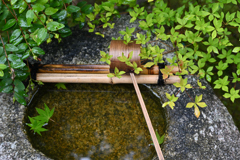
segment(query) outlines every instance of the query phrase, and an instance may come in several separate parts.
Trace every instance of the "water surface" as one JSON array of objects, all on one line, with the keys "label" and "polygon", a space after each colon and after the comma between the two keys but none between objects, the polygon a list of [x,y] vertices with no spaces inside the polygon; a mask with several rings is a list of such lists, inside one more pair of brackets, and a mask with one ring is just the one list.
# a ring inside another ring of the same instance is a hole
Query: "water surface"
[{"label": "water surface", "polygon": [[[55,122],[50,121],[46,128],[50,131],[42,132],[42,136],[35,134],[26,127],[28,137],[34,148],[39,150],[49,157],[58,160],[69,160],[74,159],[78,160],[84,157],[94,160],[113,160],[122,159],[126,160],[133,159],[151,159],[156,154],[154,147],[150,145],[152,141],[134,89],[132,85],[114,85],[92,84],[66,84],[67,90],[60,90],[53,86],[56,84],[45,84],[36,94],[28,107],[25,118],[25,123],[28,122],[27,116],[37,116],[35,107],[44,109],[44,103],[46,103],[50,109],[55,108],[55,112],[52,118]],[[155,96],[144,86],[140,86],[143,97],[155,130],[161,135],[164,133],[166,125],[164,111],[161,106],[159,99]]]}]

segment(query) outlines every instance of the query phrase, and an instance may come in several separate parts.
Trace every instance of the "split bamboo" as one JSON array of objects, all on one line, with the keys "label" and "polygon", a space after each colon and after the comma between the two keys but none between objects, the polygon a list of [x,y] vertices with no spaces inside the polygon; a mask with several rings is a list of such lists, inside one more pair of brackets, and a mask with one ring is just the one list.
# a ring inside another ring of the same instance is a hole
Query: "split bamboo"
[{"label": "split bamboo", "polygon": [[[42,82],[53,83],[97,83],[116,84],[127,84],[132,83],[131,77],[128,75],[122,75],[122,78],[120,79],[116,77],[112,77],[112,78],[107,77],[107,74],[73,74],[55,73],[37,73],[36,79],[42,81]],[[159,75],[136,75],[137,83],[142,84],[158,84]],[[177,76],[170,76],[169,78],[164,80],[165,82],[165,84],[172,84],[176,82],[180,82],[180,78]]]},{"label": "split bamboo", "polygon": [[[108,65],[73,65],[55,64],[49,64],[45,65],[40,65],[37,72],[40,73],[74,73],[91,74],[106,74],[110,73],[110,66]],[[142,64],[141,67],[144,70],[139,73],[142,75],[158,75],[159,73],[159,67],[157,66],[156,65],[150,68],[145,68]],[[176,66],[170,66],[173,68],[171,72],[174,73],[178,72],[179,70],[180,69]]]}]

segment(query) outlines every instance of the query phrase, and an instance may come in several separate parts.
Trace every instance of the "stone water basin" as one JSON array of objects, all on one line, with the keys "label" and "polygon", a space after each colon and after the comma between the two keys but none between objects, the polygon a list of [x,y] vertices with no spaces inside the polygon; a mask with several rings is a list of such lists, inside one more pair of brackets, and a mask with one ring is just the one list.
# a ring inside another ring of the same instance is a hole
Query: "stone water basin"
[{"label": "stone water basin", "polygon": [[[51,109],[56,108],[52,118],[55,122],[49,121],[49,124],[45,127],[49,131],[42,132],[42,136],[35,134],[26,125],[25,127],[29,140],[34,148],[40,151],[50,158],[58,160],[68,160],[72,159],[81,160],[99,160],[103,159],[114,160],[119,159],[126,160],[135,159],[139,160],[144,159],[149,160],[153,158],[156,154],[154,146],[150,145],[152,141],[134,89],[133,85],[117,85],[95,84],[66,84],[66,90],[56,88],[54,84],[46,84],[37,90],[27,108],[24,123],[29,123],[28,116],[38,116],[35,107],[44,109],[44,102]],[[160,99],[155,96],[147,87],[141,85],[139,86],[155,130],[162,136],[166,129],[166,122],[164,109],[161,106]]]}]

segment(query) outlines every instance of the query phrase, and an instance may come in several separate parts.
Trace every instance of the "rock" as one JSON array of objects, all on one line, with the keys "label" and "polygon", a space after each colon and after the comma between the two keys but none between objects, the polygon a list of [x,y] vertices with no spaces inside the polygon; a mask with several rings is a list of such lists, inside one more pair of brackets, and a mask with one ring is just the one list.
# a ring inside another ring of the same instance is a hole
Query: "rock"
[{"label": "rock", "polygon": [[[168,119],[168,126],[165,140],[163,146],[163,154],[166,160],[171,159],[178,160],[187,159],[192,160],[205,159],[209,160],[222,159],[240,159],[240,134],[226,108],[216,96],[213,92],[210,86],[204,79],[200,81],[208,88],[204,90],[200,89],[187,89],[188,94],[195,98],[196,95],[203,94],[203,100],[208,105],[205,109],[200,108],[201,114],[198,119],[195,117],[193,108],[189,109],[185,108],[186,104],[191,101],[186,93],[178,93],[179,100],[176,103],[174,110],[166,106],[166,112]],[[106,37],[104,39],[91,33],[84,31],[80,31],[76,28],[73,28],[73,35],[65,39],[59,44],[55,40],[49,45],[43,44],[42,48],[47,52],[45,56],[41,57],[41,64],[55,64],[59,63],[66,64],[104,64],[99,61],[100,57],[100,50],[107,52],[112,37],[117,37],[121,35],[117,32],[125,29],[127,25],[130,28],[135,27],[138,31],[138,22],[129,23],[130,16],[122,16],[122,18],[115,20],[115,28],[112,30],[108,29],[99,29],[99,32],[104,33]],[[11,95],[0,94],[0,159],[48,159],[41,153],[32,148],[24,132],[22,121],[25,107],[21,106],[16,103],[13,105]],[[150,89],[158,95],[162,102],[168,101],[164,93],[176,94],[178,90],[175,86],[171,85],[162,86],[154,85],[147,85]],[[167,51],[171,50],[171,43],[167,41],[163,43],[157,42],[153,44],[159,46]],[[197,85],[198,76],[188,76],[188,82],[195,86]],[[31,63],[37,63],[33,59],[29,59]],[[171,57],[173,53],[166,55]]]}]

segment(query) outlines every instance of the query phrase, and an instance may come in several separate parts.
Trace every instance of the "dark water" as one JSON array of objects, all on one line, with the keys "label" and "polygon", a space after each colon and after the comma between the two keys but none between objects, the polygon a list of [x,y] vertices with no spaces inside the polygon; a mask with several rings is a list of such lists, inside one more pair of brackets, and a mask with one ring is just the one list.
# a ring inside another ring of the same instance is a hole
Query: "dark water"
[{"label": "dark water", "polygon": [[[83,157],[88,157],[88,159],[105,159],[109,160],[126,159],[151,159],[155,154],[154,146],[148,145],[152,143],[150,134],[145,121],[134,89],[132,85],[113,85],[91,84],[66,84],[67,90],[59,90],[52,84],[45,84],[36,94],[28,108],[24,123],[29,123],[27,116],[37,116],[35,107],[44,108],[44,103],[46,103],[50,109],[55,108],[54,114],[52,118],[56,123],[50,121],[46,128],[50,131],[42,132],[42,136],[35,134],[26,127],[27,133],[34,148],[39,150],[49,157],[57,160],[72,159],[83,159]],[[144,86],[140,86],[143,97],[155,130],[162,136],[166,128],[165,115],[159,99],[155,96]]]}]

